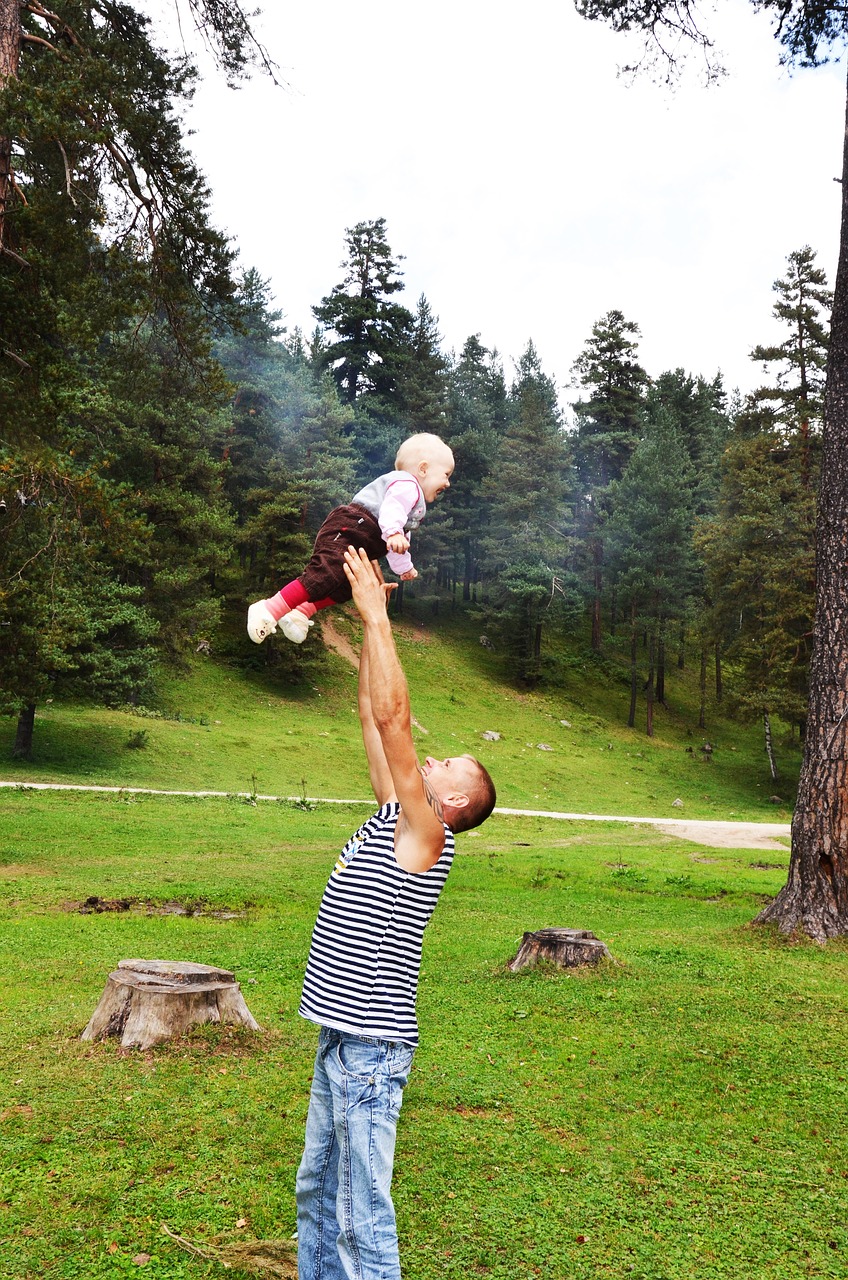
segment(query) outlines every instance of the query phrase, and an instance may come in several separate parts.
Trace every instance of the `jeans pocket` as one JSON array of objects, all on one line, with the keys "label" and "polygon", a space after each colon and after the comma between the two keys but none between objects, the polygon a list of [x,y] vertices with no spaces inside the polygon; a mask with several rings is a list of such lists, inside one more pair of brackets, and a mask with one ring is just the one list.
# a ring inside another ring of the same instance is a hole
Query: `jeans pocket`
[{"label": "jeans pocket", "polygon": [[380,1050],[378,1045],[365,1041],[360,1041],[343,1035],[339,1040],[336,1050],[338,1063],[344,1075],[363,1081],[371,1081],[380,1071]]},{"label": "jeans pocket", "polygon": [[414,1052],[413,1047],[405,1046],[394,1051],[390,1056],[388,1063],[388,1086],[386,1098],[387,1112],[390,1119],[396,1120],[400,1113],[404,1088],[407,1083],[411,1068]]}]

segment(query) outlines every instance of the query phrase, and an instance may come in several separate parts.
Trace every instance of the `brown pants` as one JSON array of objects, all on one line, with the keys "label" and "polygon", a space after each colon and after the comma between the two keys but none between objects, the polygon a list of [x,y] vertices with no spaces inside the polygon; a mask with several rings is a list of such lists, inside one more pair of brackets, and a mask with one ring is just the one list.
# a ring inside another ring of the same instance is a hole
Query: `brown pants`
[{"label": "brown pants", "polygon": [[344,571],[343,555],[348,546],[364,549],[371,560],[378,560],[386,555],[387,549],[376,518],[365,508],[356,504],[349,504],[332,510],[318,531],[311,558],[299,578],[311,601],[315,602],[328,598],[340,603],[352,598],[351,588]]}]

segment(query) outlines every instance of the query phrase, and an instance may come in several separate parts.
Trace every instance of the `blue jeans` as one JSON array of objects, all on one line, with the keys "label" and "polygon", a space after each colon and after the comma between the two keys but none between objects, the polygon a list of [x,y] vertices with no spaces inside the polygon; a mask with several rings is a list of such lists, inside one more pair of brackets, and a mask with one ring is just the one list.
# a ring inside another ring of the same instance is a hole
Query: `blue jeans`
[{"label": "blue jeans", "polygon": [[391,1197],[391,1188],[397,1120],[415,1049],[404,1043],[356,1036],[322,1026],[319,1036],[306,1128],[305,1150],[296,1179],[299,1280],[401,1280],[395,1215]]}]

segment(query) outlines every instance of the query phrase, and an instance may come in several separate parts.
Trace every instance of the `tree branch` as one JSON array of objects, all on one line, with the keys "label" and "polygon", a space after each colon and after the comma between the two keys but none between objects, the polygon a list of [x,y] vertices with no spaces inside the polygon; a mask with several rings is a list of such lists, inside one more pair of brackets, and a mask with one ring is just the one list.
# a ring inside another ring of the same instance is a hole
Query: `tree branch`
[{"label": "tree branch", "polygon": [[25,31],[21,31],[21,37],[22,41],[40,45],[47,48],[59,56],[64,58],[66,55],[54,45],[45,39]]},{"label": "tree branch", "polygon": [[67,154],[61,140],[57,139],[57,144],[62,154],[66,178],[66,191],[67,195],[74,207],[78,207],[77,202],[72,193],[71,188],[71,176],[70,167]]},{"label": "tree branch", "polygon": [[10,359],[20,367],[26,370],[31,370],[32,366],[20,356],[6,348],[2,348],[2,354]]}]

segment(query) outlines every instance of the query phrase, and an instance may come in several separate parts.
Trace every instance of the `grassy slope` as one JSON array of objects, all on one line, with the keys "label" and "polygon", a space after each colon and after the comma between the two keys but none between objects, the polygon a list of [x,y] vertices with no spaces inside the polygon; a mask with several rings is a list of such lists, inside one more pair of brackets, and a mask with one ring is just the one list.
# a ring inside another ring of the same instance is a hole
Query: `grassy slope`
[{"label": "grassy slope", "polygon": [[[776,892],[785,875],[786,855],[769,855],[771,870],[751,851],[713,851],[637,829],[498,817],[465,838],[426,942],[419,1006],[423,1034],[400,1126],[395,1197],[409,1280],[562,1280],[795,1280],[800,1275],[843,1278],[848,1254],[848,1161],[843,1136],[846,1100],[844,1041],[848,948],[785,944],[747,927],[764,894]],[[190,1280],[225,1274],[219,1265],[191,1256],[161,1233],[162,1222],[211,1254],[243,1238],[285,1240],[293,1228],[293,1178],[301,1146],[315,1031],[295,1016],[311,923],[328,868],[360,811],[321,806],[310,814],[291,805],[23,792],[0,795],[0,1026],[0,1253],[9,1279],[109,1280],[127,1275]],[[235,968],[263,1034],[249,1037],[212,1028],[146,1054],[122,1052],[114,1042],[86,1045],[78,1037],[117,958],[131,955],[186,958]],[[580,974],[511,974],[504,968],[525,929],[555,924],[591,928],[608,942],[617,964]],[[231,921],[147,913],[172,898],[247,911]],[[124,914],[80,915],[71,906],[91,895],[138,898],[137,908]]]},{"label": "grassy slope", "polygon": [[[655,738],[646,738],[642,706],[637,730],[625,728],[628,697],[625,667],[595,663],[572,644],[561,689],[539,693],[519,691],[508,682],[502,659],[479,646],[474,623],[444,617],[425,623],[405,619],[398,626],[399,649],[409,676],[415,715],[427,733],[418,732],[420,751],[440,756],[472,751],[492,769],[502,805],[614,814],[788,820],[798,765],[797,749],[780,747],[786,779],[777,785],[768,779],[759,727],[744,728],[711,710],[706,734],[697,729],[696,672],[670,672],[668,708],[658,708]],[[33,762],[8,761],[14,731],[10,721],[0,721],[0,776],[9,779],[106,783],[112,785],[191,788],[357,798],[369,795],[355,712],[355,673],[341,658],[329,653],[314,675],[297,685],[269,674],[251,674],[200,657],[189,677],[163,681],[157,709],[180,719],[143,719],[125,712],[52,704],[39,707]],[[337,609],[335,623],[355,637],[355,625]],[[129,749],[128,740],[140,731],[148,736],[144,749]],[[716,748],[710,762],[699,752],[706,735]],[[485,729],[502,733],[500,742],[483,742]],[[776,790],[785,799],[781,806],[769,802]]]}]

